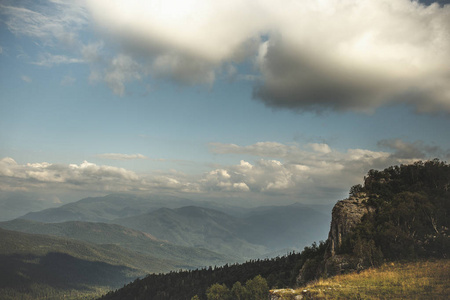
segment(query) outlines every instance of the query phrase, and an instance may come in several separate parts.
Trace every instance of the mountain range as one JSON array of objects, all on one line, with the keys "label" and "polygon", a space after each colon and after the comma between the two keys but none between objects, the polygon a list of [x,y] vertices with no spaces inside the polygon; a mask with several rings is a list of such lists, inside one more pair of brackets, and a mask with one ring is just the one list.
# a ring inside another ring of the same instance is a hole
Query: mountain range
[{"label": "mountain range", "polygon": [[245,259],[264,256],[265,254],[277,251],[301,250],[315,240],[326,238],[331,215],[319,209],[331,211],[331,206],[315,207],[297,203],[285,206],[273,206],[250,208],[239,208],[213,202],[199,201],[176,197],[152,195],[147,197],[133,195],[119,194],[113,194],[103,197],[92,197],[58,207],[25,214],[21,219],[50,223],[73,221],[104,222],[120,225],[150,234],[161,240],[166,240],[174,244],[192,247],[202,247],[235,258]]},{"label": "mountain range", "polygon": [[[330,217],[319,210],[327,207],[314,208],[301,204],[247,208],[243,208],[212,202],[158,195],[142,196],[122,194],[114,194],[101,197],[91,197],[57,207],[28,213],[17,219],[0,222],[2,245],[0,253],[2,268],[0,277],[7,279],[0,288],[0,296],[14,290],[12,299],[45,290],[56,299],[70,291],[82,294],[88,290],[93,291],[114,288],[145,274],[164,272],[182,269],[193,269],[273,256],[306,246],[316,238],[324,239],[327,235]],[[17,282],[28,288],[28,292],[17,293]],[[68,284],[64,284],[63,278],[69,279]],[[81,275],[87,272],[96,276]],[[67,275],[64,270],[69,270]]]}]

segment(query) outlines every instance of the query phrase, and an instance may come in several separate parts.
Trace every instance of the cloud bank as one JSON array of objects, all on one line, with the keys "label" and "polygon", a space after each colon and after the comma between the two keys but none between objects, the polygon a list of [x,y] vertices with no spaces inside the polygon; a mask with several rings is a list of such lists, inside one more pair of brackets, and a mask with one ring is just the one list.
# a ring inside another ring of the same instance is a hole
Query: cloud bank
[{"label": "cloud bank", "polygon": [[[430,147],[419,141],[411,143],[400,140],[384,140],[379,142],[380,147],[388,148],[390,152],[361,149],[349,149],[345,151],[339,151],[326,144],[286,145],[274,142],[262,142],[245,146],[216,143],[210,145],[210,150],[215,154],[237,156],[238,164],[216,166],[202,174],[189,175],[174,171],[139,174],[123,168],[105,165],[99,165],[85,161],[79,164],[53,164],[48,162],[19,164],[12,158],[3,158],[0,162],[0,192],[32,192],[37,194],[41,191],[51,190],[71,192],[78,191],[89,191],[93,193],[132,192],[157,192],[190,193],[207,197],[220,195],[229,197],[234,195],[244,198],[282,196],[293,201],[319,202],[336,201],[336,197],[344,197],[351,186],[360,182],[370,169],[382,169],[391,165],[411,163],[416,160],[433,159],[439,153],[450,158],[450,150],[444,151],[436,147]],[[108,154],[109,159],[124,159],[141,158],[140,155]],[[238,158],[243,155],[250,156],[252,160]]]},{"label": "cloud bank", "polygon": [[[26,4],[21,6],[10,0],[1,5],[3,18],[10,31],[17,35],[26,35],[40,40],[44,47],[72,47],[74,57],[62,56],[56,53],[43,53],[35,63],[46,66],[64,63],[88,63],[91,68],[91,81],[103,81],[118,95],[124,95],[129,82],[140,81],[144,84],[159,79],[169,79],[181,84],[213,84],[226,69],[238,72],[240,63],[253,62],[255,74],[235,74],[234,78],[253,78],[253,97],[272,107],[303,111],[341,110],[370,111],[382,106],[406,103],[420,112],[450,111],[450,5],[426,5],[417,1],[403,0],[338,0],[274,1],[264,0],[246,1],[168,0],[164,1],[114,0],[96,0],[74,1],[57,0],[47,6]],[[82,42],[81,33],[90,31],[94,25],[98,41]]]}]

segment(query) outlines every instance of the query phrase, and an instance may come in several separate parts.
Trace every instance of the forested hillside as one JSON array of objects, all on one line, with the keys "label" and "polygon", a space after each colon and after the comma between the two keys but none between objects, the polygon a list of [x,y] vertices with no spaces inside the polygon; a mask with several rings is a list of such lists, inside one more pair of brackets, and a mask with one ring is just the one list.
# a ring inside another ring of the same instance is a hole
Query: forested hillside
[{"label": "forested hillside", "polygon": [[140,280],[136,280],[118,291],[109,293],[100,299],[153,299],[157,300],[170,299],[190,299],[196,295],[201,299],[206,299],[206,289],[215,283],[225,284],[229,289],[237,282],[243,284],[259,275],[266,279],[269,287],[283,287],[295,285],[297,275],[301,267],[305,261],[311,258],[324,255],[326,247],[325,243],[314,244],[310,247],[306,247],[302,253],[292,253],[288,255],[271,259],[259,260],[252,260],[242,264],[227,265],[218,267],[212,267],[200,270],[176,272],[172,272],[168,274],[152,274]]},{"label": "forested hillside", "polygon": [[161,272],[169,270],[174,267],[169,262],[154,258],[149,255],[139,254],[114,245],[96,245],[69,239],[33,234],[29,234],[8,230],[0,229],[0,299],[58,299],[68,295],[76,295],[91,294],[97,290],[118,287],[138,277],[151,272]]},{"label": "forested hillside", "polygon": [[[376,211],[363,217],[362,221],[345,241],[341,252],[348,253],[352,252],[356,255],[363,255],[366,260],[380,260],[385,259],[392,260],[423,257],[444,257],[449,255],[450,243],[449,235],[450,221],[450,165],[434,159],[434,161],[418,162],[410,165],[394,166],[381,171],[371,170],[365,179],[363,186],[359,185],[352,187],[350,194],[364,193],[368,196],[367,205],[374,207]],[[368,253],[374,257],[366,257]]]}]

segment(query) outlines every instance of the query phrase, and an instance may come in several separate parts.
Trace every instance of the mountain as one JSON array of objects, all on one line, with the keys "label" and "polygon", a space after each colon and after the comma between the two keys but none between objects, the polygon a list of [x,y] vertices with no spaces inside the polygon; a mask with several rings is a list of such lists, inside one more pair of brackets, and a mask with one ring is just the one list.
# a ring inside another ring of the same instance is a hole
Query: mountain
[{"label": "mountain", "polygon": [[61,295],[73,292],[84,294],[89,294],[97,289],[116,288],[138,277],[151,272],[164,272],[172,269],[173,265],[163,260],[154,258],[149,255],[140,254],[114,245],[95,245],[70,239],[40,235],[0,229],[0,299],[14,299],[21,298],[26,299],[39,297],[61,299]]},{"label": "mountain", "polygon": [[[21,219],[37,221],[47,223],[61,223],[69,221],[79,221],[113,223],[152,234],[161,240],[166,240],[173,244],[188,247],[202,247],[232,258],[226,261],[242,261],[253,258],[284,254],[289,251],[301,249],[316,239],[325,238],[329,219],[327,215],[320,213],[317,209],[328,209],[324,206],[315,207],[299,204],[287,206],[268,206],[252,208],[239,208],[229,205],[207,201],[197,201],[169,196],[155,195],[112,194],[102,197],[93,197],[84,199],[58,207],[26,214]],[[195,262],[214,262],[208,259],[202,260],[194,259]],[[69,233],[58,235],[71,237]],[[50,233],[46,231],[39,232],[33,231],[37,233]],[[300,237],[293,240],[293,236]]]},{"label": "mountain", "polygon": [[91,197],[57,207],[29,213],[20,218],[43,222],[87,221],[94,222],[106,222],[118,218],[122,218],[132,216],[157,209],[163,207],[175,208],[183,206],[192,205],[194,201],[187,199],[169,196],[157,195],[152,195],[147,197],[129,194],[113,194],[102,197]]},{"label": "mountain", "polygon": [[300,249],[320,238],[325,239],[328,232],[330,217],[301,204],[295,204],[287,206],[274,206],[251,209],[240,217],[235,217],[216,210],[193,206],[171,209],[164,208],[145,214],[122,219],[117,219],[112,222],[152,234],[160,239],[167,240],[175,244],[196,247],[204,247],[213,251],[244,258],[252,258],[264,256],[272,252],[284,254],[293,249]]},{"label": "mountain", "polygon": [[250,258],[258,257],[268,250],[260,245],[252,244],[239,237],[238,232],[245,224],[242,219],[237,218],[216,210],[193,206],[188,206],[176,209],[162,208],[146,214],[120,219],[113,220],[112,222],[131,228],[152,234],[159,239],[166,240],[175,244],[192,247],[201,247],[231,256],[240,261]]},{"label": "mountain", "polygon": [[114,224],[98,223],[76,221],[72,221],[60,223],[45,223],[21,219],[17,219],[10,221],[0,223],[0,228],[28,233],[41,234],[64,237],[83,241],[96,244],[110,244],[119,246],[135,252],[146,254],[158,259],[161,259],[170,263],[172,270],[182,268],[196,268],[211,265],[220,265],[232,259],[229,257],[200,248],[187,247],[176,245],[163,241],[157,239],[149,234]]},{"label": "mountain", "polygon": [[[119,218],[129,217],[156,210],[160,208],[177,208],[194,205],[214,209],[225,212],[232,215],[242,215],[247,209],[223,203],[210,201],[196,201],[189,199],[172,196],[154,194],[148,195],[124,194],[112,194],[101,197],[88,197],[81,200],[56,207],[38,211],[40,206],[35,205],[34,212],[27,213],[23,212],[19,215],[15,214],[18,217],[25,219],[49,223],[54,222],[76,221],[107,222]],[[5,204],[13,207],[13,201],[24,201],[19,199],[13,199]]]}]

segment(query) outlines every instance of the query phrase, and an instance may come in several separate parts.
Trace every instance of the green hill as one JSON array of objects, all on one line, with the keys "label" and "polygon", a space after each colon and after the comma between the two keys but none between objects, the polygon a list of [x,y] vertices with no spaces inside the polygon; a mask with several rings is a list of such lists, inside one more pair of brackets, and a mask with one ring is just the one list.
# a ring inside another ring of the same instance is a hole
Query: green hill
[{"label": "green hill", "polygon": [[230,260],[230,258],[208,250],[200,248],[187,247],[175,245],[158,239],[149,234],[128,228],[115,224],[100,223],[73,221],[60,223],[45,223],[21,219],[18,219],[0,223],[0,228],[36,234],[43,234],[64,237],[84,241],[96,244],[113,244],[132,251],[149,255],[157,259],[161,259],[171,263],[172,270],[182,268],[196,268],[211,265],[220,265]]},{"label": "green hill", "polygon": [[95,245],[70,239],[33,234],[29,234],[8,230],[0,229],[0,287],[0,299],[8,299],[8,295],[14,295],[9,298],[14,299],[23,297],[36,298],[43,293],[49,297],[54,294],[56,299],[66,293],[80,293],[89,294],[98,289],[112,288],[120,286],[139,276],[153,272],[166,272],[174,267],[170,262],[155,258],[148,255],[141,254],[113,245]]},{"label": "green hill", "polygon": [[330,217],[323,214],[304,205],[294,204],[295,205],[281,206],[261,207],[254,209],[249,209],[247,213],[237,217],[212,209],[194,206],[183,207],[175,209],[164,208],[145,214],[122,219],[117,219],[112,222],[151,234],[160,239],[167,240],[175,244],[193,247],[203,247],[213,251],[236,257],[238,261],[265,256],[268,252],[284,249],[300,249],[316,240],[327,236]]},{"label": "green hill", "polygon": [[149,233],[160,239],[169,241],[175,244],[192,247],[202,247],[207,249],[234,257],[238,261],[242,261],[246,259],[257,257],[266,252],[267,248],[261,245],[252,244],[239,237],[238,233],[245,223],[240,219],[215,210],[192,206],[175,209],[162,208],[156,211],[141,215],[123,219],[119,219],[112,221],[124,226]]}]

